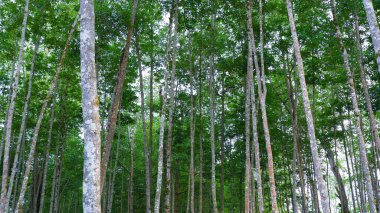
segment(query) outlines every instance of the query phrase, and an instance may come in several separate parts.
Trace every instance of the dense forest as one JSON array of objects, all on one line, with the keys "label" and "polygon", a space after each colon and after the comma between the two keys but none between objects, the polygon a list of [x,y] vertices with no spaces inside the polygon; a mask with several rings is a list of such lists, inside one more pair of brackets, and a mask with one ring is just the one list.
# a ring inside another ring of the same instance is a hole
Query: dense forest
[{"label": "dense forest", "polygon": [[82,0],[78,1],[26,0],[0,0],[0,168],[1,179],[0,212],[55,212],[81,212],[92,213],[127,212],[164,213],[225,212],[272,212],[373,213],[380,212],[380,118],[380,0],[227,0]]}]

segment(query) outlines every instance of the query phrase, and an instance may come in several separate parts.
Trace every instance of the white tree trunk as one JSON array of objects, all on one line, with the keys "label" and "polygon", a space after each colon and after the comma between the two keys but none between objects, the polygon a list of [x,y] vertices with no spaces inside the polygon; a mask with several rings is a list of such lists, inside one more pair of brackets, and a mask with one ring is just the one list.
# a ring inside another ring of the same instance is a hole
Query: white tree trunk
[{"label": "white tree trunk", "polygon": [[298,67],[299,78],[301,87],[304,108],[307,122],[308,132],[310,143],[311,151],[314,167],[314,173],[315,173],[319,191],[321,197],[322,209],[323,213],[330,213],[330,209],[328,199],[328,195],[327,191],[326,184],[323,178],[321,166],[321,161],[318,153],[317,140],[315,134],[314,122],[311,110],[310,105],[305,77],[303,64],[303,60],[301,54],[300,45],[299,43],[295,25],[293,12],[291,0],[286,0],[287,5],[287,9],[290,27],[292,36],[294,52],[295,54]]},{"label": "white tree trunk", "polygon": [[[29,11],[29,0],[26,0],[25,3],[23,20],[22,25],[21,40],[20,45],[19,56],[17,64],[12,88],[12,92],[10,98],[10,102],[6,118],[5,135],[4,158],[3,162],[2,183],[0,201],[0,212],[3,212],[7,201],[7,188],[9,169],[9,154],[11,138],[13,118],[16,98],[18,90],[18,86],[20,71],[23,66],[24,62],[24,55],[25,37],[26,27]],[[13,78],[13,76],[10,77]]]},{"label": "white tree trunk", "polygon": [[377,22],[377,17],[373,7],[372,0],[363,0],[363,4],[365,9],[366,14],[368,23],[370,28],[370,32],[375,53],[379,74],[380,72],[380,33],[379,26]]},{"label": "white tree trunk", "polygon": [[341,33],[336,15],[336,7],[335,0],[330,0],[332,13],[333,15],[333,20],[336,32],[336,36],[338,40],[340,47],[344,63],[344,67],[348,78],[348,84],[350,91],[352,106],[354,111],[355,123],[355,129],[358,136],[358,143],[361,163],[361,167],[365,181],[366,186],[366,190],[368,198],[368,202],[370,207],[371,213],[375,213],[376,211],[374,202],[372,182],[367,158],[365,141],[364,136],[362,131],[361,116],[359,108],[358,103],[354,81],[354,77],[350,67],[348,54],[343,42]]},{"label": "white tree trunk", "polygon": [[[163,97],[162,104],[162,108],[160,122],[159,144],[158,151],[158,161],[157,174],[156,191],[154,205],[154,213],[159,213],[160,208],[161,192],[162,185],[163,163],[163,148],[164,138],[165,126],[165,122],[167,103],[168,83],[169,70],[170,56],[169,52],[171,47],[172,22],[172,11],[171,14],[169,24],[168,41],[166,49],[165,74],[164,79],[164,90],[162,96]],[[173,6],[172,10],[177,10],[176,6],[178,1],[174,0],[172,6]],[[176,41],[173,41],[174,46],[176,46]]]},{"label": "white tree trunk", "polygon": [[[210,74],[209,78],[210,102],[210,107],[209,105],[210,111],[210,125],[211,147],[211,185],[212,197],[213,209],[213,213],[217,213],[218,212],[217,208],[216,193],[216,188],[215,167],[216,162],[215,157],[215,128],[214,99],[214,75],[215,71],[214,58],[214,50],[212,50],[210,58]],[[216,17],[215,12],[212,16],[212,33],[215,37],[215,21]],[[214,45],[213,48],[215,48]]]},{"label": "white tree trunk", "polygon": [[100,124],[99,107],[99,103],[97,91],[97,84],[95,64],[95,28],[94,5],[93,0],[80,0],[81,19],[80,47],[81,57],[81,77],[82,99],[84,142],[84,160],[83,183],[83,211],[86,213],[101,213],[101,199],[100,176],[100,164],[101,156],[100,151],[101,147]]}]

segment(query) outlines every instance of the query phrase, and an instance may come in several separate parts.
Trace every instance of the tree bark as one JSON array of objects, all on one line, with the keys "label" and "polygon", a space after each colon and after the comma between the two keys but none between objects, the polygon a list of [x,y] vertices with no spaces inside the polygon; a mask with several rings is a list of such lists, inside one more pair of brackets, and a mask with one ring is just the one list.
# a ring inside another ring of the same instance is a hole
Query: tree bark
[{"label": "tree bark", "polygon": [[12,91],[10,97],[10,102],[8,107],[6,119],[5,134],[5,140],[3,165],[2,180],[1,194],[0,201],[0,212],[3,212],[7,201],[7,189],[9,170],[9,154],[11,138],[14,112],[16,98],[17,96],[19,80],[20,72],[23,66],[24,62],[24,54],[25,38],[26,28],[29,11],[29,0],[25,0],[24,14],[23,18],[21,34],[20,48],[19,53],[18,60],[15,72],[14,81],[12,87]]},{"label": "tree bark", "polygon": [[361,47],[359,28],[358,18],[356,12],[354,15],[355,41],[355,43],[356,43],[358,56],[357,57],[358,61],[360,78],[361,86],[363,90],[367,108],[370,125],[371,131],[372,139],[375,143],[376,147],[376,151],[377,155],[379,154],[380,150],[380,141],[379,134],[374,114],[372,106],[372,102],[369,93],[368,86],[366,78],[366,72],[364,68],[363,62],[362,45]]},{"label": "tree bark", "polygon": [[[349,154],[347,150],[347,139],[345,135],[345,129],[343,121],[343,119],[341,119],[341,128],[344,135],[343,142],[345,158],[349,180],[351,195],[353,207],[354,212],[356,212],[356,204],[355,200],[354,189],[356,189],[356,187],[354,188],[352,184],[352,179],[351,170],[348,157]],[[341,117],[342,117],[341,113],[340,116]],[[352,162],[352,159],[351,160]]]},{"label": "tree bark", "polygon": [[328,148],[326,150],[326,155],[328,159],[331,169],[332,170],[334,175],[337,182],[338,188],[338,192],[339,198],[341,202],[341,211],[344,213],[348,213],[349,211],[347,195],[345,190],[343,180],[339,171],[339,169],[335,162],[334,155],[332,151]]},{"label": "tree bark", "polygon": [[340,46],[342,57],[344,62],[344,66],[348,79],[348,85],[350,89],[351,100],[353,109],[354,109],[355,123],[356,134],[358,135],[359,150],[360,154],[361,164],[362,171],[365,179],[367,195],[368,197],[368,202],[372,213],[376,212],[374,201],[372,183],[367,157],[364,136],[362,130],[361,120],[361,116],[358,104],[356,92],[354,82],[354,77],[349,64],[349,57],[346,49],[343,43],[342,37],[336,15],[336,7],[335,0],[330,0],[331,8],[333,16],[333,20],[336,32],[336,36],[338,40]]},{"label": "tree bark", "polygon": [[375,53],[376,60],[377,62],[379,74],[380,72],[380,33],[379,26],[377,22],[377,17],[373,7],[372,0],[363,0],[363,4],[365,9],[366,14],[368,23],[370,28],[370,32]]},{"label": "tree bark", "polygon": [[110,213],[112,212],[113,197],[114,191],[115,180],[117,173],[118,162],[119,156],[120,138],[121,127],[120,126],[120,115],[119,113],[118,126],[118,138],[116,152],[116,156],[114,162],[114,166],[113,170],[112,179],[110,185],[110,193],[108,194],[109,198],[107,206],[107,212]]},{"label": "tree bark", "polygon": [[245,91],[245,191],[245,200],[244,198],[245,204],[245,213],[249,213],[253,210],[249,209],[251,204],[250,199],[250,191],[251,187],[250,186],[251,177],[250,146],[250,99],[251,87],[253,75],[253,62],[252,60],[253,56],[253,52],[252,48],[253,44],[252,13],[252,0],[247,1],[247,10],[246,8],[247,16],[247,24],[248,44],[247,67]]},{"label": "tree bark", "polygon": [[51,143],[52,137],[52,132],[54,121],[55,104],[56,102],[55,98],[53,98],[53,103],[51,109],[51,113],[49,129],[48,138],[48,143],[46,148],[45,159],[44,163],[43,176],[40,201],[39,209],[39,213],[41,213],[43,212],[44,204],[45,192],[47,175],[48,171],[48,164],[49,160]]},{"label": "tree bark", "polygon": [[100,165],[101,155],[100,151],[101,149],[100,123],[99,108],[99,102],[97,92],[97,87],[95,63],[95,29],[94,2],[91,0],[81,0],[81,31],[80,35],[81,65],[81,76],[82,98],[83,121],[84,135],[84,155],[83,188],[83,212],[101,212],[101,169]]},{"label": "tree bark", "polygon": [[[258,140],[257,119],[257,112],[256,108],[255,91],[254,86],[253,75],[252,73],[251,90],[250,94],[251,96],[251,101],[252,121],[253,143],[254,150],[251,151],[255,153],[254,154],[256,167],[258,195],[259,209],[260,213],[264,212],[264,202],[262,184],[260,163],[259,144]],[[252,25],[252,21],[250,21],[249,28],[249,38],[251,41],[249,45],[252,49],[253,58],[254,60],[254,64],[256,72],[260,72],[260,69],[258,63],[258,58],[256,49],[255,38],[253,32]],[[252,5],[252,0],[248,0],[250,1],[250,5]],[[252,13],[250,12],[250,17]],[[252,20],[252,18],[249,19]]]},{"label": "tree bark", "polygon": [[194,189],[195,191],[194,184],[194,139],[195,129],[194,108],[194,104],[193,83],[193,72],[192,68],[193,64],[192,59],[192,43],[191,38],[190,36],[190,41],[189,48],[190,46],[189,63],[189,68],[190,88],[190,99],[191,104],[190,109],[190,144],[191,148],[190,153],[190,182],[191,186],[190,201],[190,212],[193,213],[195,212],[194,205]]},{"label": "tree bark", "polygon": [[169,105],[169,113],[168,120],[169,124],[168,127],[168,131],[166,155],[166,172],[165,195],[165,212],[170,213],[171,178],[171,169],[172,151],[173,117],[174,110],[175,88],[175,78],[176,66],[177,46],[177,42],[178,20],[178,2],[175,6],[174,18],[174,22],[173,43],[172,67],[170,82],[170,89],[169,94],[170,98]]},{"label": "tree bark", "polygon": [[[199,72],[199,118],[200,122],[199,133],[199,205],[198,212],[201,213],[202,213],[203,209],[202,207],[203,203],[202,204],[203,200],[203,149],[202,145],[203,141],[203,128],[202,109],[202,100],[203,102],[202,95],[202,68],[200,68]],[[200,63],[200,67],[202,66],[202,56],[200,56],[199,63]]]},{"label": "tree bark", "polygon": [[149,211],[147,207],[146,211],[150,213],[150,150],[148,146],[147,136],[146,129],[145,108],[144,84],[143,79],[142,73],[141,56],[138,35],[135,36],[136,40],[136,51],[138,63],[139,76],[139,80],[141,105],[141,110],[142,128],[144,145],[145,171],[145,179],[146,177],[145,185],[146,183],[145,189],[146,205],[149,206]]},{"label": "tree bark", "polygon": [[327,191],[325,182],[323,178],[320,161],[321,162],[318,152],[317,142],[315,134],[314,122],[312,114],[310,107],[310,103],[308,95],[307,87],[305,77],[302,57],[301,55],[300,46],[294,20],[292,5],[291,0],[286,0],[287,5],[287,9],[289,21],[293,42],[293,46],[295,54],[298,67],[299,78],[301,87],[304,107],[307,123],[310,142],[311,151],[314,167],[314,173],[315,173],[319,191],[321,197],[322,209],[323,213],[330,213],[330,208],[329,208]]},{"label": "tree bark", "polygon": [[266,87],[265,73],[264,62],[264,57],[263,24],[263,20],[264,18],[262,10],[262,0],[259,0],[260,25],[260,38],[261,72],[257,70],[256,74],[257,76],[258,88],[258,92],[259,100],[261,108],[264,132],[266,147],[268,158],[268,168],[269,182],[271,198],[272,210],[273,213],[278,213],[277,203],[277,199],[275,181],[274,172],[273,159],[272,150],[270,142],[270,136],[267,118],[266,107],[266,96],[267,92]]},{"label": "tree bark", "polygon": [[[160,122],[160,133],[159,137],[158,158],[158,168],[157,179],[155,199],[154,206],[154,213],[159,213],[160,207],[160,203],[162,183],[163,163],[163,150],[164,136],[165,122],[167,103],[168,83],[169,70],[170,56],[169,52],[171,47],[172,22],[172,18],[173,12],[177,13],[177,0],[173,0],[172,10],[170,13],[169,29],[168,36],[168,41],[166,49],[166,67],[164,81],[165,82],[163,94],[162,107]],[[176,39],[175,38],[173,42],[174,50],[176,47]],[[172,51],[175,52],[175,50]]]},{"label": "tree bark", "polygon": [[128,135],[130,146],[130,165],[128,189],[128,213],[133,213],[133,186],[134,168],[134,133],[132,133],[131,134],[130,129],[128,129]]},{"label": "tree bark", "polygon": [[[217,213],[218,212],[217,208],[216,193],[216,189],[215,168],[215,125],[214,104],[214,74],[215,70],[214,66],[214,49],[215,47],[213,46],[211,51],[210,62],[210,74],[209,78],[210,102],[210,123],[211,145],[211,187],[212,195],[213,213]],[[216,20],[215,13],[212,16],[212,33],[215,37],[215,18]]]},{"label": "tree bark", "polygon": [[[224,174],[225,150],[224,151],[225,147],[225,73],[223,72],[222,80],[221,103],[221,150],[221,168],[220,187],[220,212],[223,213],[224,213]],[[251,169],[252,167],[250,163],[250,170],[252,173]]]},{"label": "tree bark", "polygon": [[293,212],[297,213],[298,212],[297,201],[296,191],[297,185],[297,157],[298,151],[297,153],[298,147],[297,148],[298,140],[298,136],[297,138],[298,133],[297,116],[296,106],[294,97],[293,92],[291,80],[289,70],[288,73],[286,77],[285,76],[286,80],[288,95],[288,99],[289,97],[291,115],[293,139],[293,151],[292,172],[292,198]]},{"label": "tree bark", "polygon": [[108,162],[111,152],[116,124],[117,117],[121,100],[126,73],[126,69],[128,65],[129,53],[130,46],[135,20],[138,0],[133,0],[133,4],[131,18],[130,26],[128,29],[126,42],[121,56],[120,63],[118,69],[118,74],[117,78],[112,97],[111,105],[108,114],[108,119],[107,121],[105,146],[104,146],[102,155],[101,164],[101,177],[100,181],[101,193],[103,192],[103,187],[105,182]]}]

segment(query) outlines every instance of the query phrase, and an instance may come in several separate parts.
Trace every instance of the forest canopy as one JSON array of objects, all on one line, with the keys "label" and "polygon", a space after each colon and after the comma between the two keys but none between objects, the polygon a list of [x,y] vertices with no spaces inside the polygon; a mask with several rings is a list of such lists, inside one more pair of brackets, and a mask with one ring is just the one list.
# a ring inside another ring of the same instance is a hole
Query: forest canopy
[{"label": "forest canopy", "polygon": [[380,32],[380,0],[149,0],[82,0],[78,1],[22,0],[0,1],[0,168],[1,174],[0,212],[129,212],[192,212],[243,212],[247,213],[280,212],[344,212],[380,212]]}]

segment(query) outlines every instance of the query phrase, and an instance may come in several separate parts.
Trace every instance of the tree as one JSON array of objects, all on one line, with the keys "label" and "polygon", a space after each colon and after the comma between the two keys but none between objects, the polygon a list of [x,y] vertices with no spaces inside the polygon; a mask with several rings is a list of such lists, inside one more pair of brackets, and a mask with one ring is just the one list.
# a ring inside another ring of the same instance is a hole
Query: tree
[{"label": "tree", "polygon": [[101,146],[100,127],[99,102],[97,92],[97,86],[95,64],[95,28],[94,5],[93,1],[82,0],[81,3],[81,76],[82,98],[83,119],[84,135],[84,163],[83,196],[83,212],[101,212],[101,170],[100,165],[101,157],[100,152]]},{"label": "tree", "polygon": [[363,0],[363,4],[365,9],[366,14],[368,23],[369,25],[372,42],[374,47],[375,55],[378,67],[379,72],[380,74],[380,33],[379,26],[377,22],[377,17],[373,7],[372,0]]},{"label": "tree", "polygon": [[313,117],[311,112],[310,105],[305,77],[303,64],[303,60],[301,55],[300,46],[294,20],[292,5],[290,0],[286,0],[290,28],[292,36],[294,52],[296,58],[298,69],[299,79],[301,87],[304,108],[306,116],[308,131],[313,162],[314,169],[314,173],[315,173],[318,186],[318,190],[321,197],[322,209],[323,213],[327,213],[331,211],[328,203],[328,196],[325,182],[323,178],[321,169],[320,158],[318,154],[317,141],[316,142],[314,123]]},{"label": "tree", "polygon": [[[29,13],[29,0],[25,1],[24,15],[22,24],[22,28],[20,46],[19,54],[17,64],[16,70],[14,76],[14,81],[12,87],[12,94],[11,92],[9,107],[6,114],[5,139],[3,167],[2,180],[2,184],[0,202],[0,212],[6,211],[5,206],[7,202],[7,188],[9,168],[9,153],[11,136],[13,119],[14,112],[15,102],[17,95],[19,81],[20,71],[24,63],[24,56],[25,36],[27,21]],[[0,151],[2,152],[2,148]],[[12,77],[13,79],[13,72]]]},{"label": "tree", "polygon": [[335,0],[330,0],[330,3],[333,16],[333,21],[335,28],[336,32],[336,36],[338,40],[341,51],[342,56],[344,63],[344,68],[345,68],[348,80],[348,85],[350,89],[351,100],[352,102],[352,106],[354,110],[355,122],[355,129],[358,136],[358,141],[360,156],[362,172],[365,179],[369,206],[370,206],[371,212],[376,212],[375,207],[373,193],[372,182],[369,170],[368,161],[366,151],[365,142],[362,130],[361,119],[361,114],[359,109],[357,97],[354,82],[354,77],[349,64],[349,57],[346,49],[343,43],[342,36],[340,30],[339,25],[336,14],[336,7]]}]

